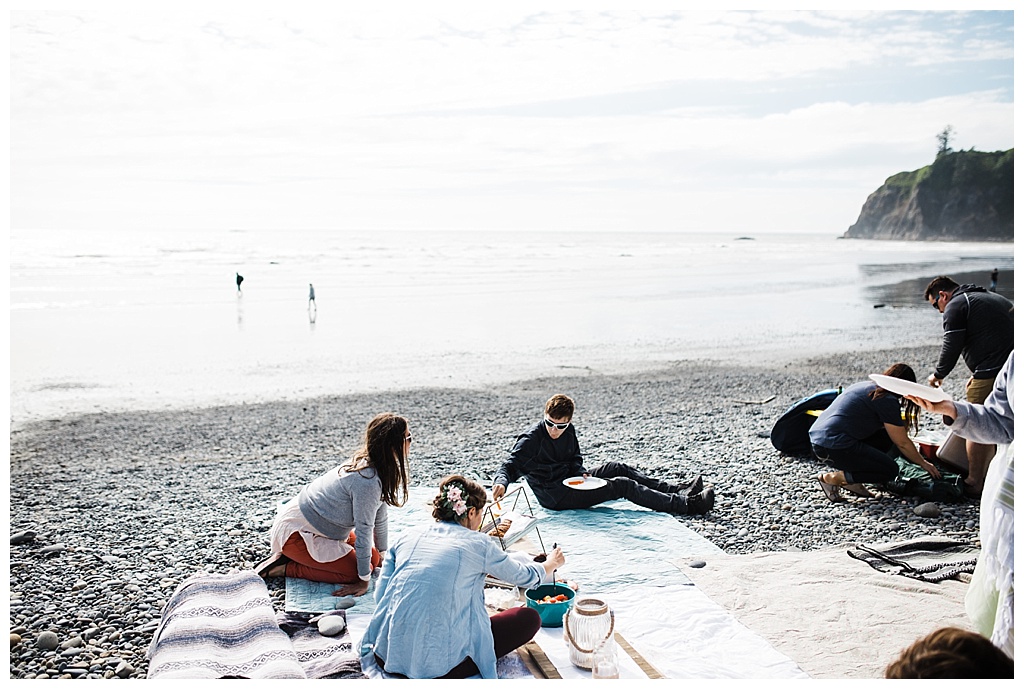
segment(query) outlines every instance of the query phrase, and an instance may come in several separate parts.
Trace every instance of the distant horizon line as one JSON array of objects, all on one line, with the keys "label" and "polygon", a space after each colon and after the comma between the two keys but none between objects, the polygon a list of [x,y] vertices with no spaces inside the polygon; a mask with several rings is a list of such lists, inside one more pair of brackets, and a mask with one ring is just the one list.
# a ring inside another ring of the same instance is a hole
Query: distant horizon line
[{"label": "distant horizon line", "polygon": [[593,234],[608,235],[614,234],[695,235],[714,236],[739,240],[756,240],[757,236],[771,236],[792,235],[824,237],[854,241],[918,241],[944,243],[973,242],[985,244],[1013,244],[1013,240],[1007,241],[975,240],[967,239],[887,240],[847,237],[830,230],[786,229],[769,229],[749,231],[700,229],[670,229],[656,228],[644,229],[516,228],[472,228],[462,227],[444,228],[428,227],[352,228],[328,227],[184,227],[131,227],[117,226],[105,228],[91,227],[11,227],[11,233],[30,232],[198,232],[257,233],[282,231],[295,232],[369,234],[417,234],[421,233],[478,234],[484,233],[505,234],[529,234],[536,235],[552,233],[567,235]]}]

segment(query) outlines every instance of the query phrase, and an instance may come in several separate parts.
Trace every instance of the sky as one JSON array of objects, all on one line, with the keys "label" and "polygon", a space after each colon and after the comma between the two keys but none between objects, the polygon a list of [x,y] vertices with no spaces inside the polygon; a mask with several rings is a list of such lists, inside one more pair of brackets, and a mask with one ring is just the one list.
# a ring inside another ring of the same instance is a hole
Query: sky
[{"label": "sky", "polygon": [[1014,48],[1012,11],[678,11],[653,2],[575,11],[553,3],[430,3],[435,9],[318,10],[323,5],[270,5],[145,3],[144,7],[175,11],[130,11],[118,3],[51,3],[53,10],[10,12],[11,222],[15,229],[279,228],[284,229],[622,231],[842,233],[856,221],[864,201],[889,175],[930,164],[937,149],[936,134],[951,124],[953,149],[1002,150],[1013,148]]}]

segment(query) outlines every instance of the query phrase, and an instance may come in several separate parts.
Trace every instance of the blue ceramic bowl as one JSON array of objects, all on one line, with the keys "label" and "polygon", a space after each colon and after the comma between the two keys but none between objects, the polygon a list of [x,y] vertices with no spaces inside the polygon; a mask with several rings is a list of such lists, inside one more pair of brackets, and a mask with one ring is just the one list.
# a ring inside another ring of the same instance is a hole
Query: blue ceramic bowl
[{"label": "blue ceramic bowl", "polygon": [[[555,584],[544,584],[534,589],[527,590],[525,594],[527,606],[539,612],[542,627],[562,627],[564,616],[573,604],[576,592],[565,584],[557,583]],[[554,597],[560,594],[566,595],[567,601],[555,603],[547,603],[539,602],[546,596]]]}]

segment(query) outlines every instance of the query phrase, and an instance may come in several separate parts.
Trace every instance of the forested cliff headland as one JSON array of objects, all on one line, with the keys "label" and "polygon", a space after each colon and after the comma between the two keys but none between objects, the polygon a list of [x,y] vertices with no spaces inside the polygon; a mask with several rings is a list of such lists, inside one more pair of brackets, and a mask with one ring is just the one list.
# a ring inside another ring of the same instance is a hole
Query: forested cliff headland
[{"label": "forested cliff headland", "polygon": [[842,237],[849,238],[909,240],[1013,241],[1013,198],[1014,188],[1013,149],[994,152],[962,151],[941,153],[932,164],[911,172],[902,172],[888,178],[883,185],[868,197],[857,220]]}]

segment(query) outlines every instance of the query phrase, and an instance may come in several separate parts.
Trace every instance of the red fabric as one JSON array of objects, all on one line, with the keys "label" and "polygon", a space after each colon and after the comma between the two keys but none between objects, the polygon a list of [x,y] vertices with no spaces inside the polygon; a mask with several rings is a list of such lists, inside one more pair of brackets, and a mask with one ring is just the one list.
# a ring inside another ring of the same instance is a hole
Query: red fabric
[{"label": "red fabric", "polygon": [[[282,549],[283,553],[291,561],[286,564],[286,576],[328,583],[345,584],[359,582],[357,558],[354,550],[343,557],[333,561],[324,563],[317,561],[309,554],[302,536],[297,531],[287,539]],[[381,556],[377,549],[372,547],[371,563],[374,568],[380,566]],[[348,536],[347,542],[354,547],[355,543],[355,531]]]}]

